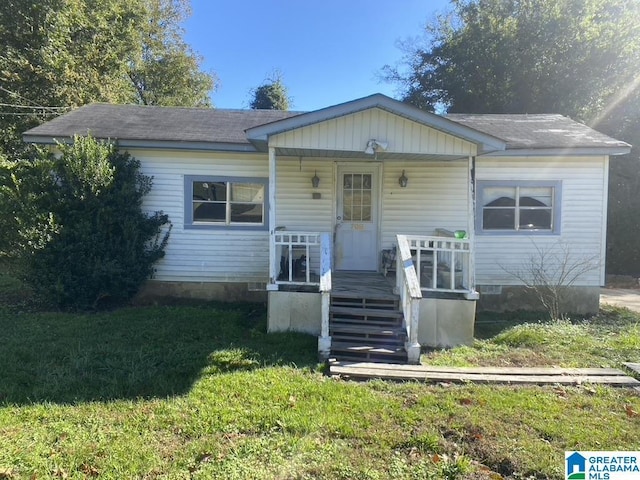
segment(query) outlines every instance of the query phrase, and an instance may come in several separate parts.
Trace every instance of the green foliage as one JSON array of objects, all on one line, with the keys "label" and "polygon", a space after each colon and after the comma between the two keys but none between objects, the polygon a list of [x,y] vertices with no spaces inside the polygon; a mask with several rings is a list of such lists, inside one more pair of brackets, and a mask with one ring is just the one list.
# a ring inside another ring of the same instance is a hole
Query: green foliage
[{"label": "green foliage", "polygon": [[[612,446],[622,450],[638,450],[640,398],[630,389],[585,385],[579,387],[486,385],[372,381],[356,382],[325,377],[317,369],[317,342],[314,336],[290,333],[267,334],[264,324],[267,311],[259,305],[208,304],[197,306],[129,308],[93,314],[59,313],[0,314],[3,342],[0,351],[0,478],[72,478],[317,479],[561,479],[565,450],[596,450]],[[596,341],[639,319],[636,314],[613,308],[591,324]],[[507,365],[515,348],[508,348],[494,364]],[[583,366],[601,365],[601,356],[583,357]],[[567,364],[548,357],[546,366]]]},{"label": "green foliage", "polygon": [[250,108],[255,109],[285,110],[289,110],[291,101],[287,93],[287,89],[283,82],[280,74],[276,74],[274,77],[268,80],[263,84],[252,91],[253,97],[254,97],[250,104]]},{"label": "green foliage", "polygon": [[142,199],[151,189],[151,179],[139,173],[139,162],[126,154],[119,153],[114,145],[100,142],[90,137],[75,137],[72,145],[59,144],[60,156],[54,156],[43,150],[33,160],[6,162],[1,166],[0,203],[0,231],[4,232],[0,239],[0,252],[16,262],[26,282],[51,303],[63,308],[95,308],[105,303],[119,303],[131,297],[143,281],[152,275],[154,263],[162,257],[169,233],[168,217],[160,212],[148,216],[141,211]]},{"label": "green foliage", "polygon": [[22,132],[71,108],[93,102],[128,103],[180,106],[210,106],[209,93],[214,85],[214,76],[201,70],[201,59],[182,39],[182,23],[189,14],[188,0],[77,0],[69,1],[57,0],[25,1],[0,1],[0,44],[4,45],[0,59],[0,103],[15,105],[2,107],[4,114],[0,114],[0,150],[12,156],[24,150],[20,136]]},{"label": "green foliage", "polygon": [[427,27],[430,38],[429,44],[412,47],[407,57],[408,73],[394,77],[405,83],[405,100],[430,110],[442,104],[451,112],[480,113],[540,113],[557,112],[586,120],[601,112],[608,99],[635,78],[640,47],[640,39],[636,34],[640,21],[640,3],[624,0],[454,0],[451,14],[440,16],[436,23]]}]

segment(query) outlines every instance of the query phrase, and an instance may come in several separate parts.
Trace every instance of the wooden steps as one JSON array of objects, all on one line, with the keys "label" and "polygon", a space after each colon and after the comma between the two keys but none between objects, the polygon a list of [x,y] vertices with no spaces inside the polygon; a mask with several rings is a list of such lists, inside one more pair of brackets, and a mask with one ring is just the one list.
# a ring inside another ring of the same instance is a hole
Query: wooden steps
[{"label": "wooden steps", "polygon": [[592,384],[602,384],[619,387],[640,387],[640,382],[634,378],[617,369],[605,368],[551,368],[525,367],[521,368],[513,367],[446,367],[422,365],[400,365],[365,362],[330,361],[329,366],[329,374],[358,379],[382,379],[402,381],[412,381],[458,383],[468,382],[479,383],[495,383],[521,385],[532,384],[540,385],[551,384],[569,385]]},{"label": "wooden steps", "polygon": [[329,334],[332,340],[330,357],[346,361],[359,361],[397,363],[406,363],[407,357],[405,348],[406,332],[403,326],[403,315],[399,308],[399,297],[392,293],[392,288],[385,280],[381,282],[376,278],[376,288],[369,289],[364,285],[356,285],[353,277],[349,283],[344,283],[336,292],[332,292],[329,314]]}]

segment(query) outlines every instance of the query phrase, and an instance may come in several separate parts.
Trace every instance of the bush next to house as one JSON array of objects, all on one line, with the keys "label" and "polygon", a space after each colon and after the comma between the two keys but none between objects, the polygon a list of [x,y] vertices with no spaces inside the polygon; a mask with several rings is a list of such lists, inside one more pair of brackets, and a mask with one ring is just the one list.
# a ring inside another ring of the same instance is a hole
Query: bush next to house
[{"label": "bush next to house", "polygon": [[0,161],[0,256],[6,257],[25,281],[48,303],[66,309],[91,309],[123,302],[132,297],[144,281],[152,275],[154,263],[163,256],[171,225],[167,216],[161,212],[147,214],[142,211],[142,198],[150,191],[152,179],[140,173],[140,163],[128,154],[119,152],[114,144],[78,136],[68,145],[58,144],[59,156],[44,150],[38,150],[28,159]]}]

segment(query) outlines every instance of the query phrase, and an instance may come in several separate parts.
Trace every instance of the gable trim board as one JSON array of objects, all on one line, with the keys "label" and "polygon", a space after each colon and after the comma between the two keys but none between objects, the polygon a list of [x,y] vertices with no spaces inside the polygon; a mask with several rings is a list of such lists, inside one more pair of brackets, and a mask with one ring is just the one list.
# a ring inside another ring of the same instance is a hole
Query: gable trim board
[{"label": "gable trim board", "polygon": [[[562,194],[556,207],[560,208],[561,228],[555,235],[536,234],[535,241],[567,241],[583,252],[596,252],[603,263],[596,274],[591,274],[577,287],[594,288],[604,279],[607,175],[608,156],[629,153],[629,146],[558,115],[486,116],[479,115],[443,117],[422,111],[378,94],[313,112],[225,111],[129,106],[85,106],[24,133],[25,141],[53,144],[55,139],[70,139],[75,133],[99,132],[99,138],[111,138],[141,161],[143,173],[154,177],[154,185],[143,206],[149,211],[164,210],[174,224],[166,255],[157,265],[156,281],[196,283],[265,283],[269,275],[269,233],[266,228],[240,227],[190,228],[187,213],[191,199],[185,196],[186,182],[193,178],[268,179],[265,194],[265,225],[293,230],[333,232],[336,226],[337,174],[339,165],[374,163],[380,170],[378,250],[393,246],[396,234],[430,235],[438,228],[469,231],[474,243],[477,285],[514,286],[515,282],[497,271],[498,259],[509,259],[512,264],[531,250],[531,235],[474,235],[474,188],[482,181],[505,182],[515,180],[560,182]],[[374,156],[364,153],[366,141],[374,138],[388,143],[388,148]],[[189,128],[172,125],[164,116],[165,111],[175,121],[182,118]],[[398,185],[398,178],[404,169],[409,180],[406,189]],[[315,174],[321,179],[318,188],[312,188],[311,179]]]}]

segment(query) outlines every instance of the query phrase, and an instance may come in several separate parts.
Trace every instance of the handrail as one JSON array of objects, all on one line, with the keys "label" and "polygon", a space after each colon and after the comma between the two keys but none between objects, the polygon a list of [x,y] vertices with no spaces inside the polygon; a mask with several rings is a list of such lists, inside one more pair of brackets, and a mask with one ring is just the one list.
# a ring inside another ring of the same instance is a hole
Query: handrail
[{"label": "handrail", "polygon": [[408,239],[406,235],[397,235],[398,250],[396,274],[397,282],[397,288],[400,295],[402,312],[404,313],[404,323],[407,333],[407,341],[405,345],[409,363],[420,364],[420,345],[418,341],[419,315],[419,308],[422,295],[417,275],[413,263],[411,251]]}]

